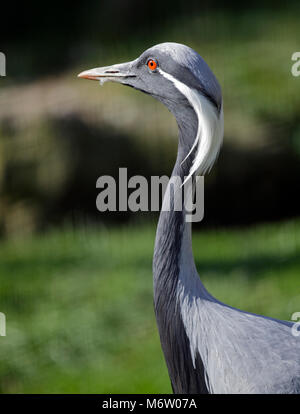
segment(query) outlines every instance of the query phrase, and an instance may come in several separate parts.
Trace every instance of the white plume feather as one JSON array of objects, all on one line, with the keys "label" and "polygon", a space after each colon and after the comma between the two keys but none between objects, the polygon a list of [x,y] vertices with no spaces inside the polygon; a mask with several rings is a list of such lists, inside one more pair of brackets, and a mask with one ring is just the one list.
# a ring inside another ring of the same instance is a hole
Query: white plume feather
[{"label": "white plume feather", "polygon": [[185,180],[184,183],[194,174],[199,174],[203,175],[209,171],[213,165],[218,155],[223,139],[224,124],[223,113],[223,109],[221,106],[220,114],[207,98],[195,89],[189,87],[171,75],[159,69],[159,72],[166,78],[172,81],[175,86],[187,99],[195,111],[198,119],[198,130],[193,144],[189,152],[182,163],[191,155],[195,148],[197,148],[193,162],[188,175]]}]

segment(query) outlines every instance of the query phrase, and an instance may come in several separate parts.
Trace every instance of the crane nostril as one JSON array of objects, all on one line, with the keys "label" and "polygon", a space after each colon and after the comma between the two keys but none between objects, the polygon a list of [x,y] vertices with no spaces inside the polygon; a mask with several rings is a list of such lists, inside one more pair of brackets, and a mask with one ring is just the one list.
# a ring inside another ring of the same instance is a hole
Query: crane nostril
[{"label": "crane nostril", "polygon": [[114,71],[110,70],[106,70],[105,73],[111,73],[112,74],[119,73],[119,71],[118,70]]}]

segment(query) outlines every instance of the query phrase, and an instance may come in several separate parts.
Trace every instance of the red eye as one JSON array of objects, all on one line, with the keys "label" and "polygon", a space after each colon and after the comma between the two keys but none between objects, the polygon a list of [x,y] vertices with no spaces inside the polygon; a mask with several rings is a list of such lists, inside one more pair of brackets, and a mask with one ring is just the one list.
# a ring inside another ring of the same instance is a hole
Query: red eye
[{"label": "red eye", "polygon": [[148,59],[147,66],[148,66],[150,70],[154,71],[157,67],[157,62],[155,60],[151,59],[149,61]]}]

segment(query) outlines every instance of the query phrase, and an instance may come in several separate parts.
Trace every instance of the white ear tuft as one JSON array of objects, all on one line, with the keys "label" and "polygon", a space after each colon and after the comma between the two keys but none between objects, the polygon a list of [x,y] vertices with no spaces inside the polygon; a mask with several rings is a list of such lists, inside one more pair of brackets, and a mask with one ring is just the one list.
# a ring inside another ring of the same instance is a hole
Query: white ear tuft
[{"label": "white ear tuft", "polygon": [[196,138],[190,152],[197,146],[196,152],[188,177],[185,179],[185,183],[193,174],[200,175],[205,175],[212,167],[219,153],[223,141],[224,125],[223,110],[222,106],[219,114],[217,111],[209,101],[196,90],[191,90],[191,94],[194,98],[192,102],[190,102],[194,108],[198,118],[198,129]]},{"label": "white ear tuft", "polygon": [[210,171],[219,153],[219,151],[223,141],[224,123],[222,105],[219,113],[209,100],[198,91],[195,89],[189,87],[175,78],[171,75],[159,69],[159,72],[173,83],[176,87],[187,99],[195,111],[198,121],[198,130],[193,144],[188,154],[182,162],[182,165],[197,147],[196,153],[188,175],[183,184],[194,174],[199,174],[203,175]]}]

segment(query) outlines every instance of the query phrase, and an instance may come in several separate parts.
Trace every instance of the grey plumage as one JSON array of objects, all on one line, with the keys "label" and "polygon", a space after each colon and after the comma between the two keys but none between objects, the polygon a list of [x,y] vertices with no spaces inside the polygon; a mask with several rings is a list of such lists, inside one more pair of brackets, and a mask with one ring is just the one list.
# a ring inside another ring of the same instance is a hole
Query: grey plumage
[{"label": "grey plumage", "polygon": [[[162,211],[158,223],[153,262],[154,296],[154,307],[161,341],[174,393],[300,393],[300,338],[292,335],[292,323],[244,312],[221,303],[207,292],[198,275],[193,258],[191,238],[191,224],[185,221],[185,211],[175,211],[171,207],[170,211]],[[163,43],[147,50],[137,59],[132,62],[83,72],[79,76],[91,79],[115,81],[138,89],[153,96],[167,106],[176,118],[179,131],[178,152],[173,174],[182,178],[204,173],[210,169],[217,156],[222,142],[223,130],[222,94],[218,82],[208,66],[196,52],[186,46],[173,43]],[[154,59],[158,67],[152,71],[147,65],[148,59]],[[172,194],[171,203],[176,204],[178,187]]]}]

